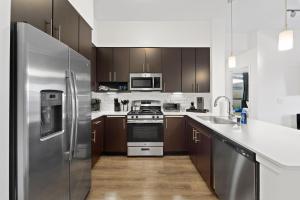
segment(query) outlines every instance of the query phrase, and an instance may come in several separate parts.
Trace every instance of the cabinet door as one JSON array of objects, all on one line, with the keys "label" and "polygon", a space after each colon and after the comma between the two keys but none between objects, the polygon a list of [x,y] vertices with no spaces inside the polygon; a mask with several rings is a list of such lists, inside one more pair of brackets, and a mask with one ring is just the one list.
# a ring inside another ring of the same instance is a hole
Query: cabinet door
[{"label": "cabinet door", "polygon": [[91,29],[89,25],[83,18],[79,16],[79,49],[79,53],[86,57],[86,58],[90,60],[91,58],[92,43],[91,40]]},{"label": "cabinet door", "polygon": [[196,92],[205,93],[209,93],[210,91],[210,48],[197,48],[196,51]]},{"label": "cabinet door", "polygon": [[195,59],[196,53],[194,48],[183,48],[182,51],[182,92],[195,92],[195,77],[196,79],[195,72]]},{"label": "cabinet door", "polygon": [[59,40],[63,42],[73,49],[77,51],[78,51],[78,39],[79,35],[78,26],[78,15],[76,11],[70,3],[66,0],[53,0],[53,36]]},{"label": "cabinet door", "polygon": [[186,134],[188,138],[188,148],[189,154],[192,162],[196,167],[197,161],[196,149],[195,138],[195,129],[191,122],[191,120],[188,120],[186,129],[187,134]]},{"label": "cabinet door", "polygon": [[162,58],[163,78],[163,83],[164,83],[163,87],[163,91],[166,92],[181,92],[181,48],[163,48],[162,51]]},{"label": "cabinet door", "polygon": [[26,22],[47,33],[51,35],[52,11],[52,0],[12,0],[11,3],[11,21],[14,22]]},{"label": "cabinet door", "polygon": [[97,82],[107,82],[112,81],[113,71],[113,49],[111,48],[97,48]]},{"label": "cabinet door", "polygon": [[175,117],[166,117],[165,120],[164,139],[164,151],[167,152],[171,153],[182,152],[186,152],[187,150],[187,143],[184,130],[185,128],[185,120],[183,116],[177,116]]},{"label": "cabinet door", "polygon": [[92,122],[97,126],[97,134],[96,138],[97,148],[97,153],[99,156],[103,153],[104,149],[104,127],[105,127],[104,125],[105,121],[104,117],[101,117],[97,119]]},{"label": "cabinet door", "polygon": [[130,72],[133,73],[142,73],[146,72],[146,58],[145,49],[143,48],[130,48]]},{"label": "cabinet door", "polygon": [[113,51],[113,81],[122,82],[128,82],[129,76],[130,55],[130,49],[128,48],[114,48]]},{"label": "cabinet door", "polygon": [[99,156],[99,148],[97,144],[97,137],[98,133],[97,130],[97,126],[94,121],[93,119],[92,124],[92,128],[91,139],[92,145],[91,143],[92,152],[91,150],[92,154],[91,156],[92,160],[92,168],[98,160]]},{"label": "cabinet door", "polygon": [[92,48],[91,57],[91,90],[93,91],[97,91],[97,84],[98,86],[97,81],[97,49],[94,45]]},{"label": "cabinet door", "polygon": [[146,55],[146,72],[151,73],[161,73],[162,71],[162,66],[161,68],[162,62],[162,55],[161,48],[147,48],[145,49]]},{"label": "cabinet door", "polygon": [[200,151],[198,159],[198,164],[200,171],[201,174],[204,180],[207,184],[208,186],[212,188],[212,175],[211,177],[212,169],[212,164],[211,166],[212,160],[212,137],[208,134],[204,132],[200,132],[201,137],[200,140],[201,140],[199,148],[200,146]]},{"label": "cabinet door", "polygon": [[127,127],[125,115],[124,117],[107,116],[105,123],[105,134],[104,139],[105,137],[104,151],[110,153],[119,153],[123,154],[127,152]]}]

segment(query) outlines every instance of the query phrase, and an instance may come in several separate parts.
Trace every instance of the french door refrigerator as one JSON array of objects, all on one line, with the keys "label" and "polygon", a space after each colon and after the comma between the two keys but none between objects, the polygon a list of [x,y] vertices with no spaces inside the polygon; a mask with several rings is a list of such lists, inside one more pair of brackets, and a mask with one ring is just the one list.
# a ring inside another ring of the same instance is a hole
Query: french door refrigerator
[{"label": "french door refrigerator", "polygon": [[91,139],[90,134],[91,130],[90,85],[90,61],[59,41],[26,23],[16,23],[12,31],[11,90],[11,127],[10,150],[11,162],[10,185],[11,199],[24,200],[84,200],[90,190],[91,150]]}]

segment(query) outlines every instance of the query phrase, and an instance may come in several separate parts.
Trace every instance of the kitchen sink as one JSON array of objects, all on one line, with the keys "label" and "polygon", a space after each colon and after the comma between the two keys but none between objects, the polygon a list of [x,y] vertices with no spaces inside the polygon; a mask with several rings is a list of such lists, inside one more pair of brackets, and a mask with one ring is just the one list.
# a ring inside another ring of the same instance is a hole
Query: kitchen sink
[{"label": "kitchen sink", "polygon": [[203,120],[208,121],[214,124],[236,124],[236,122],[232,121],[232,119],[228,117],[224,117],[212,116],[198,116],[199,118]]}]

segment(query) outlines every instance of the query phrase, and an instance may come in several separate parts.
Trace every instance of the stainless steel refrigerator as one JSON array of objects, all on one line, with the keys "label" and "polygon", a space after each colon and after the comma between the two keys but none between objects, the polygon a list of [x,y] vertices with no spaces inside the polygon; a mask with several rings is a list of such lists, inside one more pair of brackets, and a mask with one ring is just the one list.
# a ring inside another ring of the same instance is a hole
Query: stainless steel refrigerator
[{"label": "stainless steel refrigerator", "polygon": [[26,23],[16,23],[12,31],[11,90],[11,164],[10,184],[11,194],[11,199],[26,200],[84,200],[90,189],[91,177],[90,173],[91,169],[91,114],[90,101],[91,97],[90,82],[90,61],[56,39]]}]

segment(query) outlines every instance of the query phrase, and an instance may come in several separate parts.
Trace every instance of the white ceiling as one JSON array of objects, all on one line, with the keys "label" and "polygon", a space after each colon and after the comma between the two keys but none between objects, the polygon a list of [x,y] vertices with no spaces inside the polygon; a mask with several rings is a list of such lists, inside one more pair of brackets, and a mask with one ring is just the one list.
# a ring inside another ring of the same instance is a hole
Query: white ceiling
[{"label": "white ceiling", "polygon": [[[183,21],[206,20],[214,18],[225,18],[227,13],[227,21],[229,21],[229,5],[226,0],[95,0],[95,19],[102,21]],[[236,32],[247,32],[262,29],[279,29],[283,28],[284,22],[284,4],[285,0],[234,0],[234,27]],[[292,28],[300,28],[300,11],[295,18],[289,18],[289,26]],[[295,9],[300,9],[300,0],[288,0],[288,8]]]},{"label": "white ceiling", "polygon": [[[249,32],[257,30],[279,29],[283,29],[284,25],[284,6],[285,0],[235,0],[233,6],[234,26],[235,32]],[[288,17],[288,21],[289,27],[294,28],[300,28],[300,12],[298,12],[295,18]],[[300,0],[288,0],[288,9],[300,9]],[[229,7],[227,10],[228,17],[229,19]]]},{"label": "white ceiling", "polygon": [[221,18],[225,17],[226,13],[226,0],[95,0],[95,16],[96,20],[111,21],[172,21],[201,20],[205,20],[213,18]]}]

